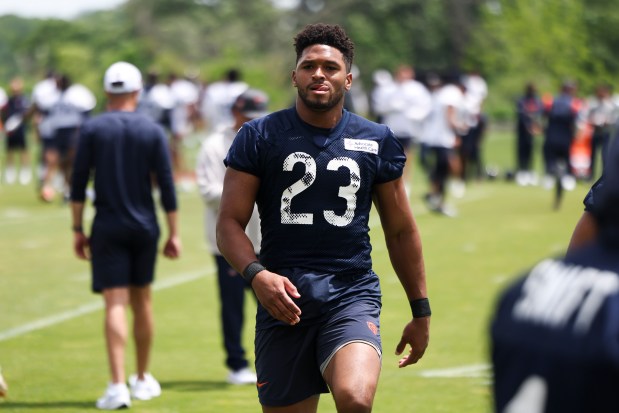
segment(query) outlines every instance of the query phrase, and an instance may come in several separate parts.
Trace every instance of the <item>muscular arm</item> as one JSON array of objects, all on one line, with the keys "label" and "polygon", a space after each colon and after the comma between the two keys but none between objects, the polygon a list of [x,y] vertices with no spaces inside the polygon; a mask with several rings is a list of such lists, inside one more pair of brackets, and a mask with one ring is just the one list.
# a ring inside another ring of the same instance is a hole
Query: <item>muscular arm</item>
[{"label": "muscular arm", "polygon": [[[250,174],[228,168],[225,173],[223,192],[217,222],[216,235],[218,249],[230,264],[234,268],[240,273],[252,262],[257,261],[252,242],[245,233],[245,228],[251,216],[260,183],[259,178]],[[264,269],[256,275],[252,282],[252,287],[259,301],[272,317],[291,325],[299,323],[301,312],[297,305],[292,301],[291,297],[298,298],[299,294],[289,279]]]},{"label": "muscular arm", "polygon": [[[427,297],[427,288],[420,236],[410,208],[402,178],[379,185],[374,188],[374,202],[379,214],[385,237],[387,247],[392,265],[403,287],[409,301]],[[430,316],[429,317],[415,318],[405,326],[400,342],[396,349],[396,354],[401,354],[408,343],[411,347],[410,353],[399,361],[399,366],[403,367],[415,363],[423,356],[429,341],[429,332]]]},{"label": "muscular arm", "polygon": [[260,181],[256,176],[228,168],[225,175],[223,189],[216,228],[217,244],[219,250],[232,266],[236,270],[241,273],[249,263],[257,260],[253,244],[244,231],[251,216]]},{"label": "muscular arm", "polygon": [[567,252],[568,253],[592,240],[596,237],[598,230],[596,222],[594,217],[592,213],[585,211],[577,223],[571,237]]},{"label": "muscular arm", "polygon": [[402,180],[398,179],[381,185],[377,185],[374,191],[374,202],[380,217],[391,262],[409,300],[427,297],[425,272],[419,232],[412,214]]}]

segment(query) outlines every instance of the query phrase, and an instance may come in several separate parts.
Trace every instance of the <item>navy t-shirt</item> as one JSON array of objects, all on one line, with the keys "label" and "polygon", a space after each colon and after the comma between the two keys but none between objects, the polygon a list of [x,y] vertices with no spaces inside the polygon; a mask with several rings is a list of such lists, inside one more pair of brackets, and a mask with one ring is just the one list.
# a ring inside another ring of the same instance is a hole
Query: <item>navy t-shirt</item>
[{"label": "navy t-shirt", "polygon": [[257,176],[261,182],[257,198],[262,230],[261,262],[272,271],[285,268],[305,268],[314,272],[360,274],[371,270],[371,249],[368,224],[372,202],[373,185],[391,181],[401,176],[406,158],[402,147],[389,128],[370,121],[344,110],[342,120],[332,129],[316,128],[302,121],[293,107],[247,123],[240,129],[225,160],[226,166]]},{"label": "navy t-shirt", "polygon": [[108,225],[133,230],[158,231],[155,208],[152,193],[153,189],[152,182],[154,176],[161,195],[161,203],[165,211],[173,211],[177,209],[177,201],[174,186],[171,162],[166,135],[161,127],[145,115],[135,112],[107,112],[89,120],[81,127],[77,153],[75,159],[72,179],[71,200],[81,202],[85,201],[85,191],[90,175],[94,173],[95,206],[96,210],[95,224]]},{"label": "navy t-shirt", "polygon": [[596,242],[571,253],[563,260],[545,260],[533,268],[525,277],[520,279],[502,295],[491,327],[495,411],[504,412],[509,404],[516,411],[556,413],[584,412],[591,413],[619,411],[619,393],[616,388],[619,378],[619,258],[618,250]]},{"label": "navy t-shirt", "polygon": [[586,211],[592,212],[595,206],[595,195],[603,185],[604,180],[602,176],[594,183],[588,192],[583,201]]}]

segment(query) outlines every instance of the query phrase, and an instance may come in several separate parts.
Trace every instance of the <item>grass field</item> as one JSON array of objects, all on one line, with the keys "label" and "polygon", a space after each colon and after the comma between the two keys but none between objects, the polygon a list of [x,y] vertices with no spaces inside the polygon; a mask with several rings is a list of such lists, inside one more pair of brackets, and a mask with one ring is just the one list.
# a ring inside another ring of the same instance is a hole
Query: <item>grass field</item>
[{"label": "grass field", "polygon": [[[429,350],[419,364],[399,370],[394,350],[410,311],[403,292],[389,264],[377,217],[372,218],[373,259],[376,272],[381,276],[383,295],[382,331],[384,348],[383,366],[374,412],[475,413],[491,412],[491,376],[488,364],[488,324],[497,293],[519,272],[541,258],[563,252],[582,209],[582,199],[589,187],[581,182],[574,191],[566,193],[561,210],[552,210],[552,194],[539,187],[519,187],[502,179],[471,183],[464,198],[452,201],[460,213],[456,219],[430,214],[420,201],[427,185],[420,171],[413,172],[411,202],[422,236],[433,315]],[[104,388],[108,379],[102,332],[101,298],[89,292],[89,266],[72,255],[69,208],[59,203],[45,204],[38,201],[33,187],[0,186],[0,364],[10,387],[9,397],[0,403],[2,412],[95,412],[94,402]],[[217,294],[212,261],[204,242],[201,200],[195,191],[180,192],[180,220],[184,251],[180,261],[159,259],[154,299],[157,326],[151,371],[162,382],[163,397],[147,402],[135,402],[132,409],[137,412],[220,412],[239,413],[260,411],[253,386],[237,387],[226,384],[224,358],[219,331]],[[485,152],[485,162],[503,171],[513,164],[513,144],[511,132],[489,129]],[[246,344],[252,350],[254,303],[247,308]],[[320,412],[336,412],[330,395],[321,397]],[[190,164],[196,152],[194,146],[186,148]],[[127,359],[128,374],[133,372],[133,355]]]}]

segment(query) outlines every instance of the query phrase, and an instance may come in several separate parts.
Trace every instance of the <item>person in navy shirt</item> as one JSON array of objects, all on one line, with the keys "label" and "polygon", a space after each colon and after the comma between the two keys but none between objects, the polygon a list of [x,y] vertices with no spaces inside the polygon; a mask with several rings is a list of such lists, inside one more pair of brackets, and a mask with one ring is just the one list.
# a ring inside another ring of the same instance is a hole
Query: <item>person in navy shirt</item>
[{"label": "person in navy shirt", "polygon": [[596,224],[588,239],[581,238],[576,245],[572,245],[565,257],[545,260],[537,265],[502,294],[491,326],[495,411],[510,413],[559,412],[563,413],[580,412],[594,413],[619,411],[619,394],[616,390],[619,373],[619,207],[619,143],[614,141],[610,151],[603,184],[595,187],[595,202],[588,198],[589,218]]},{"label": "person in navy shirt", "polygon": [[[408,344],[411,350],[398,361],[400,368],[415,363],[423,356],[429,341],[430,309],[419,233],[409,205],[402,174],[406,159],[402,146],[388,127],[371,122],[343,109],[344,95],[351,88],[354,45],[340,26],[313,24],[305,27],[295,38],[296,66],[290,77],[298,95],[294,106],[245,123],[238,133],[225,160],[227,167],[217,226],[218,248],[232,266],[249,281],[259,301],[255,343],[258,396],[264,412],[317,412],[319,395],[331,390],[338,412],[371,411],[381,366],[380,314],[381,296],[378,276],[372,270],[369,218],[373,203],[379,214],[392,264],[411,304],[413,316],[404,329],[395,353],[402,354]],[[245,230],[256,202],[261,220],[262,239],[259,262]]]},{"label": "person in navy shirt", "polygon": [[[177,259],[182,249],[177,227],[177,204],[170,157],[165,133],[161,127],[145,115],[135,111],[142,82],[140,71],[128,62],[117,62],[107,69],[104,79],[104,86],[108,100],[107,112],[87,121],[81,129],[72,179],[71,198],[75,253],[79,258],[91,260],[93,291],[103,295],[105,306],[105,331],[111,380],[104,394],[96,403],[99,409],[111,410],[130,406],[132,398],[146,400],[160,395],[161,387],[148,371],[151,345],[153,336],[153,317],[150,285],[153,281],[160,232],[152,195],[154,181],[161,195],[161,204],[166,213],[168,236],[163,249],[164,256]],[[137,372],[129,378],[130,390],[125,383],[124,359],[127,333],[125,308],[130,305],[134,316],[134,334],[136,352]],[[88,180],[94,173],[95,213],[90,238],[84,234],[83,217]]]},{"label": "person in navy shirt", "polygon": [[[19,184],[26,185],[30,182],[32,175],[27,138],[27,128],[24,119],[28,111],[29,103],[23,92],[23,83],[22,79],[17,77],[11,80],[10,85],[10,95],[4,107],[0,107],[0,130],[3,123],[6,134],[6,162],[5,181],[10,184],[14,183],[17,178],[19,178]],[[17,165],[19,161],[20,166],[18,170]]]}]

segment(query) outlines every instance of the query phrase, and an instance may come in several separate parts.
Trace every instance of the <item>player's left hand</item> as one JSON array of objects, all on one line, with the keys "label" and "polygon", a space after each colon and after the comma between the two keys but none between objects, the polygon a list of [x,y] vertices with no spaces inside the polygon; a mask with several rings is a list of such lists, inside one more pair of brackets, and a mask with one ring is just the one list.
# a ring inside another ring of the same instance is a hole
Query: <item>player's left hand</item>
[{"label": "player's left hand", "polygon": [[429,342],[429,333],[430,317],[421,317],[419,318],[415,318],[408,323],[403,330],[402,337],[396,348],[396,355],[401,355],[405,349],[407,344],[411,346],[409,354],[401,358],[398,363],[400,368],[417,363],[424,354]]}]

